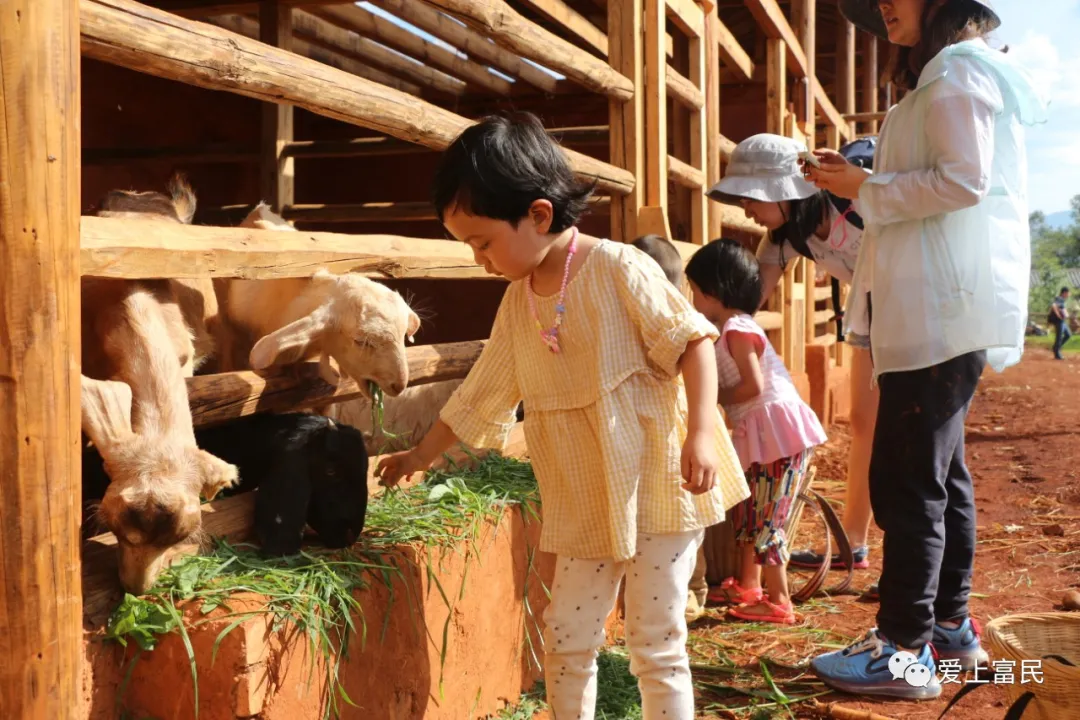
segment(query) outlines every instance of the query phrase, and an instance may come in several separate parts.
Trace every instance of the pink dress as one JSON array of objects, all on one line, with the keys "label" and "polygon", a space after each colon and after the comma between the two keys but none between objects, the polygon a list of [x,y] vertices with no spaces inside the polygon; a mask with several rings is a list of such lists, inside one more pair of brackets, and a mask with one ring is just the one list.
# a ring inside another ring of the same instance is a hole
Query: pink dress
[{"label": "pink dress", "polygon": [[715,346],[720,388],[734,388],[741,380],[738,369],[729,351],[728,334],[733,331],[752,335],[756,341],[764,382],[761,394],[749,401],[723,406],[733,427],[731,438],[745,473],[754,463],[767,464],[796,455],[825,442],[827,437],[815,413],[800,397],[784,364],[771,345],[762,329],[749,315],[741,314],[729,319],[722,329],[720,339]]}]

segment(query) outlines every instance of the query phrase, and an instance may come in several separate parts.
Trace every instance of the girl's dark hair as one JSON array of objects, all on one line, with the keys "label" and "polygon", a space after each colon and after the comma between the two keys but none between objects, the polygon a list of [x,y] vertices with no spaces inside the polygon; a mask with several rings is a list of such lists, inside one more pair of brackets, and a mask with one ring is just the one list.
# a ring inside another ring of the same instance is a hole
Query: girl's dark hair
[{"label": "girl's dark hair", "polygon": [[[782,248],[785,242],[789,243],[799,254],[808,257],[813,257],[806,241],[816,233],[825,215],[827,200],[825,192],[821,191],[807,198],[791,200],[789,215],[784,225],[774,231],[770,232],[768,240],[778,245]],[[787,263],[781,256],[781,264]]]},{"label": "girl's dark hair", "polygon": [[540,198],[550,201],[554,210],[550,233],[562,232],[575,224],[586,208],[596,182],[585,186],[577,181],[561,148],[548,134],[537,117],[531,113],[516,113],[509,116],[489,116],[463,131],[445,151],[435,176],[433,187],[433,202],[441,223],[447,207],[454,205],[472,215],[507,221],[515,226],[527,214],[532,203]]},{"label": "girl's dark hair", "polygon": [[655,261],[660,267],[671,284],[677,286],[681,285],[684,264],[678,249],[666,238],[657,234],[648,234],[635,239],[631,244],[641,250]]},{"label": "girl's dark hair", "polygon": [[686,276],[706,295],[719,300],[726,308],[738,310],[752,315],[758,311],[763,297],[763,289],[758,262],[754,254],[735,240],[722,238],[713,241],[702,247],[692,256],[685,269]]},{"label": "girl's dark hair", "polygon": [[981,4],[970,0],[927,0],[921,21],[921,38],[914,47],[893,46],[885,73],[885,78],[901,89],[909,91],[916,87],[920,75],[926,64],[946,47],[962,41],[985,37],[992,30],[994,18],[993,13]]}]

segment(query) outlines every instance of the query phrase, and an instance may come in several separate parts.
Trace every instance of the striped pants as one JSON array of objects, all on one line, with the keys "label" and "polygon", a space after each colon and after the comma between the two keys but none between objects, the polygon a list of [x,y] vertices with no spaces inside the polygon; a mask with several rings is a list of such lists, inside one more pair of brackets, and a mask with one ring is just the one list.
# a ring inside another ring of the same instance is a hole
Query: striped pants
[{"label": "striped pants", "polygon": [[771,566],[787,564],[790,551],[787,544],[784,528],[801,481],[808,468],[813,449],[767,464],[752,464],[745,474],[750,490],[750,497],[731,510],[736,542],[740,544],[753,544],[756,564]]}]

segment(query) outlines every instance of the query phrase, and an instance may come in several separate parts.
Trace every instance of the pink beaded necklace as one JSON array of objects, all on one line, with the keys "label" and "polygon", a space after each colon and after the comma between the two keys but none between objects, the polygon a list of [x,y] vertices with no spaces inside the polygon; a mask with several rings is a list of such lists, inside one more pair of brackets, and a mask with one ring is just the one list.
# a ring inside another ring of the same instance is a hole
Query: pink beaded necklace
[{"label": "pink beaded necklace", "polygon": [[578,229],[574,226],[572,236],[568,249],[561,286],[555,308],[556,313],[553,326],[549,329],[545,330],[540,322],[532,286],[532,274],[526,278],[526,288],[529,305],[541,339],[552,353],[560,353],[560,348],[558,338],[558,331],[565,313],[564,297],[568,282],[571,263],[577,248]]}]

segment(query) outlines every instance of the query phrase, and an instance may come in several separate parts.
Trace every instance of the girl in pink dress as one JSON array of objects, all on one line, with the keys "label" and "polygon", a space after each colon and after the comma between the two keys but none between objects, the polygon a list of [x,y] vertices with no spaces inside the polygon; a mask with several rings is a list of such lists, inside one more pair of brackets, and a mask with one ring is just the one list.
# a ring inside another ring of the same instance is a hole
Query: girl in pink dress
[{"label": "girl in pink dress", "polygon": [[[731,437],[750,488],[750,497],[731,510],[731,516],[740,550],[740,578],[729,577],[708,595],[711,600],[735,605],[728,614],[741,620],[790,624],[796,621],[785,575],[789,551],[783,527],[814,448],[827,440],[816,415],[800,397],[785,366],[752,316],[761,304],[763,286],[756,257],[734,240],[719,239],[697,250],[685,269],[692,288],[694,306],[722,331],[715,347],[719,379],[719,401],[732,427]],[[763,574],[766,591],[761,590]]]}]

